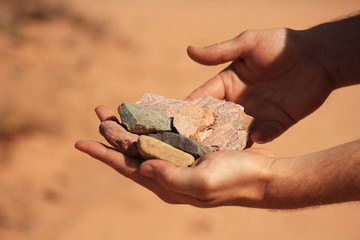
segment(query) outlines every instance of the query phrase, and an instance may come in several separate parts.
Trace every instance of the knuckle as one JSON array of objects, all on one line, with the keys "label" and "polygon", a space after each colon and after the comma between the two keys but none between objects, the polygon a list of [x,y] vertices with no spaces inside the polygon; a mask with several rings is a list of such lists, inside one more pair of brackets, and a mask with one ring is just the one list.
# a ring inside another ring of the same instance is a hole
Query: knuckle
[{"label": "knuckle", "polygon": [[253,30],[246,30],[242,32],[234,39],[241,40],[239,39],[243,39],[246,38],[252,35],[253,35]]},{"label": "knuckle", "polygon": [[215,193],[217,188],[216,185],[208,175],[201,174],[203,175],[199,175],[197,179],[195,180],[197,181],[196,186],[196,190],[198,197],[199,198],[203,200],[211,200]]},{"label": "knuckle", "polygon": [[160,184],[166,189],[172,190],[175,189],[175,181],[171,174],[168,174],[164,173],[164,174],[158,177],[158,179],[157,179]]}]

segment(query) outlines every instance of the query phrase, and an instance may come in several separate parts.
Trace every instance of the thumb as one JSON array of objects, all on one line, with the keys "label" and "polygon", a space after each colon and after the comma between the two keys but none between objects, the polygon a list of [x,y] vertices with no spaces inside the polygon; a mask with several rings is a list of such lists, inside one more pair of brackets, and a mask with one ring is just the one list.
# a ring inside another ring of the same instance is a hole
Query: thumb
[{"label": "thumb", "polygon": [[211,45],[206,47],[202,47],[188,46],[187,51],[190,58],[197,62],[201,64],[208,65],[215,65],[224,63],[235,60],[241,58],[245,58],[249,53],[254,46],[254,39],[255,35],[251,32],[246,31],[234,38],[223,42]]},{"label": "thumb", "polygon": [[273,140],[282,134],[287,130],[283,124],[278,121],[266,121],[255,128],[251,134],[251,140],[257,143],[261,144],[269,142]]},{"label": "thumb", "polygon": [[147,160],[141,164],[140,169],[140,174],[147,177],[151,178],[159,184],[166,189],[171,191],[180,193],[187,194],[191,193],[192,179],[191,168],[182,167],[178,167],[170,163],[163,160]]}]

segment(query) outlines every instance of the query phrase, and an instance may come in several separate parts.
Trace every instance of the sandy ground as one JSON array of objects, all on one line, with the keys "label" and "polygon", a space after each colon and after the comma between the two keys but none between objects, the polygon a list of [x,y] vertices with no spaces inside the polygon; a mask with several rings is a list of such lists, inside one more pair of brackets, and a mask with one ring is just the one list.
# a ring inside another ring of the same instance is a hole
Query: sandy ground
[{"label": "sandy ground", "polygon": [[[188,1],[102,0],[75,0],[67,2],[61,1],[62,10],[54,13],[55,17],[48,19],[32,17],[6,27],[2,17],[0,38],[0,239],[12,240],[33,239],[65,240],[70,239],[208,239],[270,239],[328,239],[360,239],[359,223],[360,203],[343,204],[306,210],[281,212],[233,207],[202,209],[186,206],[174,206],[163,203],[153,194],[118,174],[108,167],[75,150],[72,146],[78,138],[92,138],[100,140],[94,109],[98,104],[104,104],[115,110],[120,103],[137,101],[144,92],[152,92],[168,97],[182,99],[196,87],[226,66],[204,67],[193,62],[187,57],[185,49],[188,44],[205,45],[232,38],[244,30],[279,27],[302,29],[345,15],[360,8],[359,0],[328,1],[322,0],[315,1],[255,0]],[[358,107],[360,86],[336,90],[319,110],[292,128],[282,136],[271,143],[261,146],[271,150],[280,156],[292,156],[320,150],[357,139],[360,135],[360,112]]]}]

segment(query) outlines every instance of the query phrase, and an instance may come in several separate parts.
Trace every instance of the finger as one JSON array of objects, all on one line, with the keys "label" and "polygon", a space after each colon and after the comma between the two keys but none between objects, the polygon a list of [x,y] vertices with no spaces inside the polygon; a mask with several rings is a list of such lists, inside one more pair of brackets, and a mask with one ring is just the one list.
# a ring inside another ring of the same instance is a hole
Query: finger
[{"label": "finger", "polygon": [[80,140],[75,143],[75,148],[103,162],[116,170],[122,174],[127,177],[131,177],[132,174],[137,171],[140,165],[139,159],[129,157],[115,150],[100,143],[96,141],[90,140]]},{"label": "finger", "polygon": [[106,120],[110,120],[114,121],[119,122],[112,110],[111,111],[108,107],[101,105],[100,105],[94,109],[100,121],[102,122]]},{"label": "finger", "polygon": [[275,157],[275,154],[272,152],[266,149],[258,148],[247,148],[249,149],[245,149],[244,151],[257,153],[264,155],[268,157]]},{"label": "finger", "polygon": [[90,140],[80,140],[75,143],[75,148],[83,152],[88,154],[94,158],[100,160],[114,169],[124,176],[129,178],[148,189],[157,195],[159,198],[168,203],[175,204],[181,204],[186,203],[194,205],[197,201],[188,196],[174,192],[169,191],[165,189],[153,180],[143,176],[139,173],[139,169],[140,163],[139,159],[131,158],[112,149],[96,141]]},{"label": "finger", "polygon": [[185,98],[186,101],[190,101],[194,100],[198,98],[201,98],[205,96],[211,96],[218,99],[224,99],[225,93],[223,79],[220,72],[219,74],[212,78],[196,89],[189,95]]},{"label": "finger", "polygon": [[166,190],[187,195],[197,198],[198,194],[201,189],[198,188],[198,183],[194,177],[196,177],[195,170],[194,168],[178,167],[168,162],[161,160],[147,160],[141,164],[139,173],[154,180],[159,184]]},{"label": "finger", "polygon": [[244,58],[248,55],[250,51],[254,46],[254,41],[255,35],[253,31],[247,31],[232,39],[219,43],[205,47],[198,47],[190,46],[187,48],[187,52],[190,58],[197,62],[201,64],[208,65],[215,65],[224,63],[235,60],[235,59]]},{"label": "finger", "polygon": [[206,208],[215,207],[221,205],[215,199],[209,198],[209,193],[204,185],[203,186],[204,181],[197,177],[200,176],[194,168],[178,167],[170,163],[163,160],[148,160],[141,164],[140,169],[140,173],[144,176],[150,178],[160,185],[166,191],[172,193],[172,196],[176,196],[177,202],[189,204],[197,207]]},{"label": "finger", "polygon": [[237,74],[234,69],[233,63],[220,72],[215,76],[193,91],[190,95],[185,98],[185,100],[189,101],[206,96],[211,96],[220,100],[235,101],[240,92],[244,89],[245,85],[239,78]]},{"label": "finger", "polygon": [[251,134],[251,139],[255,142],[261,144],[269,142],[273,140],[279,136],[287,130],[284,126],[284,125],[277,121],[267,121],[256,127]]},{"label": "finger", "polygon": [[142,163],[139,171],[142,176],[144,176],[158,185],[161,189],[160,194],[158,194],[154,191],[158,196],[164,200],[163,196],[168,196],[165,199],[171,198],[175,203],[182,204],[190,204],[190,205],[203,208],[214,207],[215,205],[210,201],[199,199],[197,196],[197,191],[194,191],[194,186],[198,185],[191,176],[191,174],[185,173],[191,168],[182,167],[178,167],[166,161],[153,159],[154,160],[148,160]]}]

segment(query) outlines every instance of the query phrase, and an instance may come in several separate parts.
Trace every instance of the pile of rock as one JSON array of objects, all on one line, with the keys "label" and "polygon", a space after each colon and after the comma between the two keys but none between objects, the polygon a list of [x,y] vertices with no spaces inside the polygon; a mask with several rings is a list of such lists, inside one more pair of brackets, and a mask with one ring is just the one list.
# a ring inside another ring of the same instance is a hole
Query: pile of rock
[{"label": "pile of rock", "polygon": [[100,126],[100,132],[111,145],[119,151],[129,156],[147,159],[157,158],[171,162],[178,166],[189,166],[193,164],[196,159],[209,152],[227,149],[245,149],[254,119],[250,116],[245,114],[243,107],[235,103],[219,100],[208,96],[192,101],[182,101],[169,99],[153,94],[146,93],[137,103],[123,103],[119,108],[119,112],[121,119],[121,124],[110,120],[102,122]]}]

